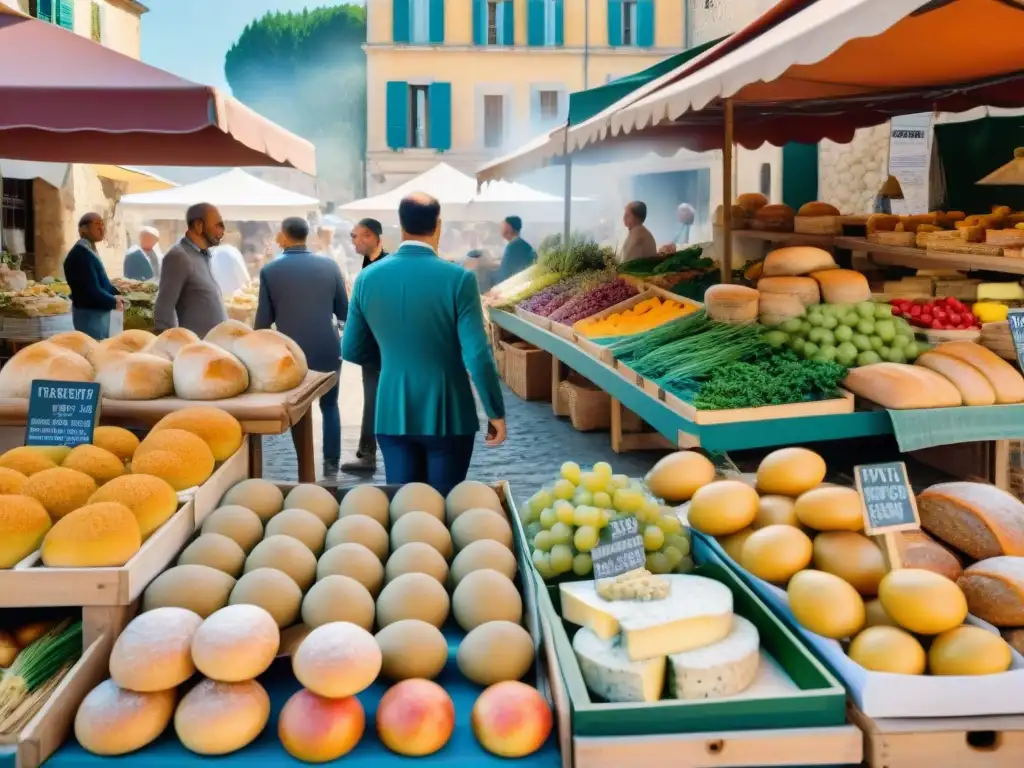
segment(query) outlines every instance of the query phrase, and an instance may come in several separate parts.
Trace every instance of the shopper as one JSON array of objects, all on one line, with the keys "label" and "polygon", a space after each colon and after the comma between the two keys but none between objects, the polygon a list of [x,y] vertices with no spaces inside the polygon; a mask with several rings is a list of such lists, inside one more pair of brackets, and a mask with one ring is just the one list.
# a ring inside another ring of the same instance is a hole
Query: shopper
[{"label": "shopper", "polygon": [[[341,360],[338,324],[344,322],[348,311],[348,301],[340,268],[332,259],[312,253],[307,246],[309,226],[305,219],[293,217],[283,220],[277,241],[283,252],[280,257],[263,267],[260,274],[259,299],[255,323],[257,330],[275,326],[278,331],[294,340],[304,352],[310,368],[315,371],[340,373]],[[322,419],[324,463],[326,472],[336,471],[341,454],[341,428],[338,401],[339,391],[336,383],[319,401]]]},{"label": "shopper", "polygon": [[80,238],[66,256],[63,267],[66,280],[71,290],[73,327],[97,340],[103,340],[109,337],[111,311],[123,309],[123,300],[111,283],[97,252],[96,244],[105,238],[105,223],[99,214],[90,211],[81,217],[78,228]]},{"label": "shopper", "polygon": [[155,332],[159,333],[173,327],[187,328],[202,338],[215,326],[227,319],[222,290],[214,278],[211,265],[211,249],[219,244],[225,233],[224,222],[218,210],[210,204],[200,203],[190,207],[186,214],[186,235],[168,251],[163,260],[160,283],[154,310],[155,320]]},{"label": "shopper", "polygon": [[523,226],[521,218],[517,216],[509,216],[502,221],[501,228],[501,236],[506,242],[503,256],[496,281],[501,282],[528,268],[536,261],[537,255],[532,246],[520,237]]},{"label": "shopper", "polygon": [[210,249],[211,258],[210,263],[212,274],[222,293],[225,298],[233,296],[236,292],[244,290],[249,287],[251,280],[243,254],[233,245],[223,242]]},{"label": "shopper", "polygon": [[[369,366],[362,366],[363,407],[359,443],[355,460],[342,465],[342,471],[357,473],[373,473],[376,468],[377,444],[374,431],[374,425],[379,373],[379,369]],[[388,255],[382,246],[381,237],[383,231],[381,223],[375,219],[365,217],[352,229],[351,238],[352,246],[356,253],[362,257],[362,270],[377,263]]]},{"label": "shopper", "polygon": [[506,439],[504,406],[496,368],[484,327],[482,305],[474,276],[459,266],[445,262],[436,255],[441,223],[439,202],[424,193],[413,193],[401,201],[398,211],[403,244],[388,258],[357,276],[342,346],[343,360],[359,365],[380,368],[375,427],[384,460],[388,484],[426,482],[444,495],[467,477],[479,424],[470,378],[474,383],[490,425],[486,445],[497,446]]},{"label": "shopper", "polygon": [[152,227],[145,226],[139,229],[137,237],[137,244],[126,253],[123,266],[124,278],[143,281],[159,281],[161,256],[159,248],[159,231]]},{"label": "shopper", "polygon": [[626,205],[623,217],[623,222],[629,232],[621,248],[619,262],[625,262],[658,256],[658,248],[654,237],[644,224],[647,217],[647,205],[640,201],[633,201]]}]

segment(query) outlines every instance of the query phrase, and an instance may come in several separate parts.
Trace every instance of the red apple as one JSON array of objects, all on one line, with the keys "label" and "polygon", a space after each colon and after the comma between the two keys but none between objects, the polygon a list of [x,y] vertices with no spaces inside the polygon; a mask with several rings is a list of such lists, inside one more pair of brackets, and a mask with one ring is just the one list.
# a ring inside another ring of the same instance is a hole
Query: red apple
[{"label": "red apple", "polygon": [[432,754],[443,748],[453,733],[455,716],[454,705],[448,693],[438,684],[424,679],[408,679],[393,686],[382,697],[377,709],[376,722],[378,736],[388,749],[402,755],[417,757]]},{"label": "red apple", "polygon": [[338,699],[323,698],[304,689],[294,694],[286,703],[279,716],[278,727],[279,738],[286,751],[297,759],[311,763],[320,763],[332,761],[350,752],[360,741],[365,729],[365,712],[355,696]]},{"label": "red apple", "polygon": [[496,755],[508,758],[517,758],[531,754],[541,748],[551,732],[553,719],[551,709],[547,701],[535,688],[517,681],[505,681],[490,686],[479,696],[472,710],[471,721],[474,734],[483,748]]}]

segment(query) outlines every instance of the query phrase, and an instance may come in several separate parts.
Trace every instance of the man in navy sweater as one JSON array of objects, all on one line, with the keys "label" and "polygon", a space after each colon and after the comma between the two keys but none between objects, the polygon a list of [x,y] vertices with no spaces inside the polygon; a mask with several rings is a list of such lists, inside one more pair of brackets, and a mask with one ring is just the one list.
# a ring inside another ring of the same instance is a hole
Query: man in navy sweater
[{"label": "man in navy sweater", "polygon": [[91,212],[83,215],[79,222],[79,240],[72,248],[64,260],[64,274],[71,291],[73,327],[97,340],[104,340],[109,336],[111,311],[123,309],[123,301],[109,280],[104,267],[98,256],[96,244],[105,238],[105,223],[99,214]]}]

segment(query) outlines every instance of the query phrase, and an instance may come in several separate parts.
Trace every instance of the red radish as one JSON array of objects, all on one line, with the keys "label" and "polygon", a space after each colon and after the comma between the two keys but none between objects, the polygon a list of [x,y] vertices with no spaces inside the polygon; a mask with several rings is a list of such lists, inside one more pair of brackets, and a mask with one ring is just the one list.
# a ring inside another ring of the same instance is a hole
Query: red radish
[{"label": "red radish", "polygon": [[910,311],[913,316],[917,316],[922,314],[922,306],[915,304],[910,309]]}]

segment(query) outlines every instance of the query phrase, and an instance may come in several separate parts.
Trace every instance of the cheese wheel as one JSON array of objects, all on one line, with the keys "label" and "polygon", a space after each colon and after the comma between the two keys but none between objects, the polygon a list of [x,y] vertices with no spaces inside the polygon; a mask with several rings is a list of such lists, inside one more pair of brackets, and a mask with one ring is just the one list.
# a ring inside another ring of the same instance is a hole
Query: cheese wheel
[{"label": "cheese wheel", "polygon": [[29,399],[32,383],[36,379],[73,382],[88,382],[93,380],[94,374],[93,366],[87,360],[63,347],[43,341],[32,344],[17,352],[0,370],[0,397]]},{"label": "cheese wheel", "polygon": [[757,289],[761,295],[770,294],[780,294],[795,297],[805,306],[818,304],[820,300],[820,295],[818,283],[810,277],[781,277],[764,277],[757,281]]},{"label": "cheese wheel", "polygon": [[841,269],[828,269],[823,271],[814,272],[809,275],[819,283],[822,301],[831,304],[853,304],[871,300],[871,290],[866,277],[862,274],[853,270]]},{"label": "cheese wheel", "polygon": [[111,678],[122,689],[145,693],[172,689],[188,680],[195,671],[192,656],[192,643],[203,619],[191,610],[175,607],[162,607],[140,614],[128,624],[114,643],[109,664]]},{"label": "cheese wheel", "polygon": [[200,341],[199,337],[189,329],[181,327],[175,327],[163,331],[146,350],[148,354],[162,357],[173,362],[177,355],[183,347]]},{"label": "cheese wheel", "polygon": [[106,679],[87,694],[77,710],[74,723],[75,738],[85,750],[95,755],[108,756],[122,755],[138,750],[155,740],[164,732],[174,712],[176,699],[176,688],[143,694],[119,688],[111,679]]},{"label": "cheese wheel", "polygon": [[263,608],[249,604],[233,604],[216,611],[203,621],[196,631],[192,641],[191,652],[196,669],[208,678],[224,682],[238,682],[255,679],[269,668],[280,648],[280,633],[275,619]]},{"label": "cheese wheel", "polygon": [[153,400],[175,394],[171,360],[161,356],[139,352],[129,354],[116,359],[102,362],[97,368],[95,379],[101,386],[104,396],[116,400]]},{"label": "cheese wheel", "polygon": [[249,373],[249,390],[255,392],[284,392],[295,388],[303,381],[308,371],[307,361],[300,348],[284,335],[269,329],[254,331],[236,340],[232,346],[231,351],[245,366]]},{"label": "cheese wheel", "polygon": [[888,573],[879,584],[878,595],[886,614],[902,627],[917,634],[935,635],[960,626],[967,616],[968,606],[964,594],[957,584],[933,572],[917,569],[901,569]]},{"label": "cheese wheel", "polygon": [[175,395],[185,400],[206,401],[228,399],[241,394],[249,388],[249,377],[248,370],[241,361],[220,347],[204,342],[198,342],[181,347],[173,362],[173,379]]},{"label": "cheese wheel", "polygon": [[762,273],[763,277],[788,276],[801,276],[820,271],[836,268],[833,257],[829,252],[819,248],[803,246],[792,246],[777,249],[770,252],[764,260]]},{"label": "cheese wheel", "polygon": [[204,679],[188,692],[178,705],[174,718],[175,730],[183,746],[193,752],[203,755],[223,755],[242,749],[258,737],[266,725],[270,714],[270,700],[264,688],[256,680],[228,683]]},{"label": "cheese wheel", "polygon": [[981,371],[972,365],[957,358],[933,352],[926,352],[915,361],[916,365],[923,366],[940,374],[950,380],[959,391],[964,405],[973,406],[996,404],[996,393],[989,381]]},{"label": "cheese wheel", "polygon": [[994,390],[997,403],[1004,404],[1024,402],[1024,377],[1009,363],[984,346],[973,342],[946,342],[935,347],[933,353],[952,357],[975,367],[986,377]]}]

